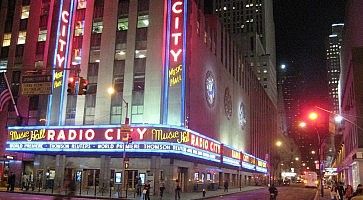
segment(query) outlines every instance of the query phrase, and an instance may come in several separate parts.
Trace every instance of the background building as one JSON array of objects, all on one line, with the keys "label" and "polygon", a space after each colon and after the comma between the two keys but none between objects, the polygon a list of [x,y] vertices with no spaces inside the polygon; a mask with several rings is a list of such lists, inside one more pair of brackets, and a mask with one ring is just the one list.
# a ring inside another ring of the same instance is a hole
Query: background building
[{"label": "background building", "polygon": [[339,24],[333,24],[332,27],[332,32],[328,39],[326,52],[327,62],[328,81],[329,83],[329,93],[332,109],[335,113],[339,113],[339,104],[338,85],[340,73],[340,54],[342,43],[342,34],[344,26],[345,25],[341,23]]},{"label": "background building", "polygon": [[273,17],[273,0],[215,0],[214,3],[214,13],[219,16],[222,23],[228,32],[229,32],[234,36],[236,40],[244,50],[244,55],[246,59],[246,64],[251,67],[255,74],[276,107],[277,105],[277,90],[276,67],[275,33],[275,27]]},{"label": "background building", "polygon": [[[129,118],[131,125],[130,133],[134,142],[125,149],[129,155],[129,167],[126,172],[128,187],[135,188],[136,175],[147,174],[146,179],[153,180],[153,187],[157,188],[160,180],[165,179],[169,192],[173,191],[175,180],[179,179],[184,191],[192,191],[199,182],[207,180],[219,186],[227,179],[232,187],[254,183],[253,174],[266,173],[265,155],[270,151],[272,139],[276,136],[277,124],[275,104],[268,96],[250,68],[246,66],[242,48],[238,47],[228,32],[220,25],[215,16],[205,16],[203,7],[194,1],[181,0],[169,1],[158,0],[118,1],[95,0],[81,1],[69,0],[55,1],[51,0],[13,1],[1,1],[0,32],[2,48],[0,54],[1,63],[11,84],[12,91],[21,115],[17,117],[11,105],[0,116],[1,145],[11,152],[31,152],[37,155],[18,154],[28,162],[9,162],[9,170],[19,168],[18,172],[39,174],[38,182],[45,184],[49,178],[45,175],[51,173],[56,187],[61,187],[65,179],[79,172],[89,176],[91,186],[109,185],[109,180],[122,170],[121,153],[125,144],[118,135],[117,140],[109,135],[122,133],[121,124],[126,125]],[[24,78],[28,76],[52,75],[52,95],[43,94],[23,95]],[[38,142],[26,143],[25,139],[16,136],[27,131],[42,135]],[[175,137],[185,134],[186,139],[178,143]],[[83,79],[87,80],[86,92],[82,91]],[[174,148],[170,154],[161,148]],[[168,133],[168,136],[155,136],[159,133]],[[76,140],[79,144],[75,146],[69,142]],[[64,146],[58,146],[58,141],[63,141]],[[97,141],[108,144],[101,147]],[[77,187],[84,187],[82,181]],[[99,177],[98,182],[92,177]]]}]

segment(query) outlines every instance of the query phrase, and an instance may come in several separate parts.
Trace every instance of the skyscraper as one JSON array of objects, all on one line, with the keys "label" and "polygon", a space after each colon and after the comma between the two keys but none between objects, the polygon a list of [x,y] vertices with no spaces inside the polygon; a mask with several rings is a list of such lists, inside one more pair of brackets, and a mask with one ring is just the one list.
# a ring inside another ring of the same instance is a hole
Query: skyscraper
[{"label": "skyscraper", "polygon": [[273,17],[273,7],[272,0],[214,0],[214,13],[219,16],[223,24],[228,31],[233,34],[240,46],[244,49],[243,53],[246,58],[246,65],[251,67],[262,85],[272,101],[277,105],[277,91],[276,70],[275,33],[275,27]]},{"label": "skyscraper", "polygon": [[342,43],[342,33],[344,26],[344,24],[340,23],[338,24],[332,24],[332,33],[329,35],[328,40],[326,52],[327,63],[327,67],[329,86],[329,93],[332,109],[335,113],[339,113],[339,107],[338,88],[338,84],[340,73],[340,54]]}]

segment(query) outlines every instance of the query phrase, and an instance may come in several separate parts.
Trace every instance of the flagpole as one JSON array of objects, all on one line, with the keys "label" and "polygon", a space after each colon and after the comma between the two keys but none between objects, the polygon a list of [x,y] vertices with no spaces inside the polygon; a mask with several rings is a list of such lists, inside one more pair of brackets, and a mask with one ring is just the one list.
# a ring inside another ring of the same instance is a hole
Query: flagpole
[{"label": "flagpole", "polygon": [[9,90],[13,105],[17,116],[18,117],[20,116],[15,102],[11,89],[9,83],[5,74],[6,73],[3,73],[5,81]]}]

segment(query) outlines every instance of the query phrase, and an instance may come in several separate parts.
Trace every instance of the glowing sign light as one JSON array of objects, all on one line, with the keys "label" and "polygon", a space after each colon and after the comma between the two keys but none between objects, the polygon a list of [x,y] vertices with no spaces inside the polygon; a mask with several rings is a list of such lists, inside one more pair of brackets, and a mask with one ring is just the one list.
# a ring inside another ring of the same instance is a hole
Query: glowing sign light
[{"label": "glowing sign light", "polygon": [[264,173],[267,173],[266,162],[227,145],[223,145],[219,142],[189,129],[178,127],[158,125],[146,125],[130,126],[130,134],[124,134],[119,126],[109,125],[95,125],[91,126],[44,126],[8,127],[8,139],[6,146],[6,151],[33,152],[91,152],[96,153],[101,152],[118,153],[123,151],[124,139],[132,136],[134,143],[125,146],[126,151],[132,153],[151,153],[160,154],[160,153],[190,156],[231,166],[239,167]]},{"label": "glowing sign light", "polygon": [[[60,68],[60,69],[68,67],[66,66],[65,57],[66,53],[65,52],[67,48],[68,40],[67,41],[68,35],[69,33],[67,29],[69,24],[69,13],[67,10],[63,10],[61,14],[60,31],[60,35],[58,36],[57,45],[58,46],[55,58],[56,60],[55,64],[55,68]],[[62,86],[63,72],[55,72],[54,78],[54,82],[53,87],[56,88]]]}]

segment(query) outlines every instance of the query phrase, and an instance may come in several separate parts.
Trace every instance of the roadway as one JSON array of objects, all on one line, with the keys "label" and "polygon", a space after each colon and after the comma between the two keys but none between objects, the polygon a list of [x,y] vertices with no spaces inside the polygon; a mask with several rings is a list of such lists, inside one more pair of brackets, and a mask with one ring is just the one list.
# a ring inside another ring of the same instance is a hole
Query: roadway
[{"label": "roadway", "polygon": [[[316,189],[312,188],[305,188],[301,185],[293,185],[289,186],[278,187],[277,186],[278,192],[277,200],[314,200],[315,195],[317,191]],[[208,198],[208,200],[222,200],[220,199],[227,200],[269,200],[269,193],[267,189],[260,189],[260,190],[238,193],[211,198]]]}]

